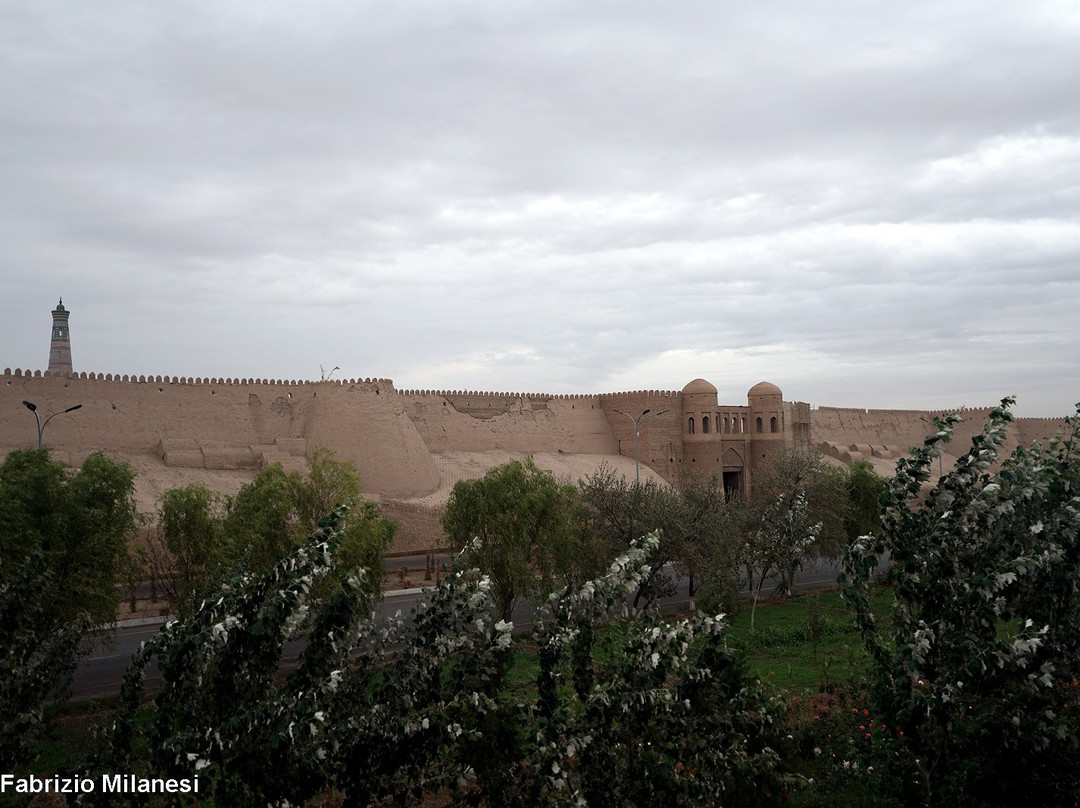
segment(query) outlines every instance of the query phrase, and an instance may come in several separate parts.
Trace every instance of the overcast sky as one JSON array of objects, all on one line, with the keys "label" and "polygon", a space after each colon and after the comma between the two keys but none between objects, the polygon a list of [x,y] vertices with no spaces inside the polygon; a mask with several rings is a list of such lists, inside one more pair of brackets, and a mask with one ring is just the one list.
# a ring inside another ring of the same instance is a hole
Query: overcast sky
[{"label": "overcast sky", "polygon": [[61,295],[69,310],[76,371],[319,379],[320,364],[340,377],[389,377],[400,387],[591,393],[647,388],[677,389],[700,375],[719,387],[721,403],[742,404],[748,387],[764,378],[814,406],[920,407],[993,404],[1005,394],[1019,395],[1019,415],[1068,415],[1080,397],[1080,10],[1078,2],[967,2],[552,0],[131,1],[7,0],[0,5],[0,367],[46,368],[52,309]]}]

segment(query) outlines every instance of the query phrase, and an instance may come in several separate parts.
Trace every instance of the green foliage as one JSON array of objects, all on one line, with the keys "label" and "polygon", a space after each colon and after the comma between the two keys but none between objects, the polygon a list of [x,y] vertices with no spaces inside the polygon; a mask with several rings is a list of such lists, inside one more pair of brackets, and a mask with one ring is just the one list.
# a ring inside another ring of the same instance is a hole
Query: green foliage
[{"label": "green foliage", "polygon": [[719,475],[706,477],[691,473],[682,479],[676,491],[674,518],[658,522],[657,527],[669,537],[673,546],[675,566],[679,574],[689,577],[689,593],[706,611],[732,607],[738,591],[734,552],[742,526],[741,500],[728,498]]},{"label": "green foliage", "polygon": [[[236,579],[204,604],[189,620],[172,622],[137,652],[124,678],[121,711],[114,725],[110,755],[97,766],[104,771],[138,771],[143,765],[133,755],[139,741],[151,750],[147,773],[161,777],[203,777],[220,805],[263,804],[289,796],[302,803],[327,776],[315,746],[324,715],[320,709],[338,684],[355,625],[371,603],[357,580],[349,578],[340,597],[328,600],[314,621],[314,631],[299,665],[283,686],[275,682],[286,639],[300,622],[313,587],[327,573],[341,538],[340,528],[346,512],[337,510],[308,540],[259,576]],[[145,669],[153,657],[158,661],[163,681],[155,699],[156,711],[151,725],[141,729],[134,723],[142,694]]]},{"label": "green foliage", "polygon": [[0,585],[0,771],[10,772],[28,759],[29,751],[44,729],[45,705],[50,697],[63,696],[77,661],[80,641],[90,622],[85,615],[59,624],[50,616],[52,582],[41,552],[35,551],[14,568],[7,570],[6,579]]},{"label": "green foliage", "polygon": [[650,602],[673,591],[673,583],[663,569],[669,562],[691,578],[691,596],[695,596],[699,586],[704,586],[703,601],[711,607],[730,601],[733,597],[732,548],[739,529],[737,503],[728,505],[720,478],[691,475],[678,487],[664,485],[650,479],[643,483],[626,480],[607,466],[580,482],[580,496],[588,514],[587,529],[593,544],[603,549],[605,557],[626,552],[638,536],[659,530],[660,543],[654,555],[650,573],[642,579],[635,594],[635,607],[643,600]]},{"label": "green foliage", "polygon": [[451,493],[442,523],[451,547],[465,553],[466,563],[477,567],[492,578],[494,595],[501,618],[510,620],[515,603],[522,597],[542,598],[558,586],[565,585],[580,573],[585,556],[574,487],[560,485],[550,472],[538,468],[530,457],[523,462],[514,460],[491,469],[482,479],[457,481]]},{"label": "green foliage", "polygon": [[7,582],[33,553],[41,553],[48,576],[41,603],[41,627],[46,633],[87,613],[94,623],[105,623],[115,619],[117,603],[115,587],[127,553],[127,541],[136,531],[136,509],[134,499],[134,474],[126,464],[115,464],[99,453],[90,455],[78,471],[71,473],[63,465],[52,460],[48,449],[12,451],[0,465],[0,583]]},{"label": "green foliage", "polygon": [[[233,581],[185,621],[171,623],[138,653],[128,671],[110,750],[87,772],[118,771],[153,777],[200,777],[200,791],[221,805],[306,804],[332,791],[351,805],[417,805],[426,795],[441,793],[463,804],[502,806],[593,804],[645,805],[774,804],[781,783],[776,750],[781,709],[748,680],[725,645],[722,618],[702,616],[668,625],[651,612],[625,621],[597,646],[595,627],[624,606],[626,596],[650,571],[645,557],[660,544],[655,534],[632,544],[601,578],[550,595],[533,638],[539,650],[534,703],[509,699],[506,676],[513,656],[511,624],[496,619],[493,581],[476,570],[453,571],[404,619],[397,615],[382,629],[373,622],[370,599],[356,571],[318,605],[310,595],[328,575],[343,540],[344,509],[339,509],[308,539],[266,573]],[[144,672],[153,657],[164,677],[149,722],[137,722]],[[278,673],[287,640],[297,626],[307,626],[305,647],[294,672]],[[305,608],[315,606],[315,616],[305,620]]]},{"label": "green foliage", "polygon": [[251,574],[260,572],[271,567],[296,547],[299,536],[304,534],[297,513],[296,493],[303,486],[298,473],[287,475],[279,463],[273,463],[260,471],[252,482],[244,485],[227,506],[224,527],[227,546],[223,548],[222,559],[229,573]]},{"label": "green foliage", "polygon": [[[1075,765],[1080,748],[1080,535],[1076,419],[1066,439],[1020,449],[994,469],[1010,423],[1012,399],[1005,399],[967,451],[919,504],[919,499],[940,443],[949,439],[956,414],[937,420],[938,431],[901,463],[884,496],[881,533],[856,540],[846,555],[841,580],[857,614],[867,648],[875,663],[875,693],[882,720],[905,731],[902,755],[896,760],[909,782],[917,779],[919,791],[906,797],[930,804],[1063,804],[1073,801],[1080,788]],[[887,551],[892,557],[896,599],[891,630],[879,630],[869,609],[867,585],[878,557]]]},{"label": "green foliage", "polygon": [[757,603],[766,579],[774,574],[779,574],[781,581],[780,587],[784,594],[791,595],[790,585],[796,571],[803,565],[805,557],[821,531],[821,522],[812,523],[805,495],[797,489],[791,502],[783,492],[765,503],[757,529],[747,536],[738,551],[739,560],[746,572],[752,594],[751,627],[753,627]]},{"label": "green foliage", "polygon": [[881,512],[880,499],[887,486],[887,481],[875,473],[872,463],[867,460],[860,460],[851,464],[847,469],[847,481],[848,507],[844,517],[844,527],[848,542],[853,541],[861,536],[873,533],[880,529],[880,516]]},{"label": "green foliage", "polygon": [[818,700],[817,709],[793,729],[797,757],[805,761],[801,771],[807,779],[807,787],[799,796],[798,805],[835,807],[839,806],[899,806],[907,804],[901,799],[905,789],[893,761],[904,752],[904,733],[881,718],[868,703],[865,695],[841,690],[839,699],[831,701]]},{"label": "green foliage", "polygon": [[661,543],[656,533],[636,542],[612,564],[607,574],[559,597],[553,595],[541,613],[535,633],[539,659],[537,703],[522,715],[529,728],[520,757],[507,763],[500,775],[482,784],[486,804],[504,806],[568,805],[638,805],[773,804],[779,792],[778,757],[773,747],[780,709],[748,681],[725,646],[722,617],[699,616],[669,625],[649,610],[624,624],[622,631],[609,634],[615,644],[601,660],[596,651],[595,623],[625,608],[625,596],[651,572],[644,559]]},{"label": "green foliage", "polygon": [[30,745],[43,728],[46,702],[63,698],[81,649],[80,640],[92,624],[114,621],[117,607],[116,586],[120,572],[127,568],[127,538],[135,532],[134,477],[128,466],[113,464],[102,454],[91,455],[75,474],[51,459],[48,449],[11,452],[0,466],[0,769],[8,771],[27,754]]},{"label": "green foliage", "polygon": [[360,567],[370,571],[363,584],[377,594],[385,571],[383,557],[392,540],[396,525],[379,515],[376,504],[360,496],[360,476],[352,462],[337,461],[331,450],[319,447],[308,460],[308,474],[286,473],[278,463],[261,470],[252,482],[243,486],[235,498],[225,501],[199,483],[165,492],[158,508],[158,539],[164,552],[157,552],[154,563],[176,615],[191,616],[202,598],[234,576],[260,574],[293,551],[317,525],[320,518],[341,504],[349,508],[336,563],[319,592],[328,592],[343,581],[349,569]]},{"label": "green foliage", "polygon": [[453,572],[439,583],[428,600],[414,609],[409,619],[391,619],[388,629],[376,636],[372,630],[358,645],[354,666],[347,671],[327,722],[328,748],[334,749],[334,783],[346,793],[350,804],[418,804],[422,795],[443,790],[460,790],[503,770],[506,760],[514,755],[517,725],[512,708],[498,701],[512,657],[511,623],[497,620],[492,597],[493,581],[472,568]]},{"label": "green foliage", "polygon": [[581,500],[587,511],[587,531],[592,540],[608,557],[626,552],[640,536],[656,531],[659,541],[653,553],[650,571],[640,580],[634,599],[635,607],[644,599],[647,603],[674,591],[673,583],[664,573],[664,567],[679,556],[675,537],[663,528],[676,522],[679,509],[679,497],[676,489],[651,479],[641,482],[627,480],[605,464],[596,472],[579,483]]},{"label": "green foliage", "polygon": [[313,527],[337,506],[343,504],[351,508],[360,497],[361,479],[355,464],[350,461],[336,461],[333,450],[326,447],[316,447],[308,460],[308,475],[301,480],[298,475],[289,475],[288,480],[292,491],[290,496],[298,524]]},{"label": "green foliage", "polygon": [[[785,451],[770,459],[769,463],[756,472],[753,482],[753,499],[748,503],[754,523],[761,524],[768,511],[776,511],[778,498],[783,497],[785,504],[781,507],[781,511],[793,508],[800,500],[810,524],[821,524],[820,530],[804,555],[804,560],[809,561],[819,558],[838,559],[848,543],[845,521],[849,510],[848,473],[845,469],[829,465],[818,451],[807,454]],[[785,587],[789,587],[795,569],[781,570]],[[778,518],[787,518],[783,513],[777,513]]]},{"label": "green foliage", "polygon": [[[66,499],[67,470],[63,464],[52,461],[49,448],[38,450],[17,450],[8,454],[0,466],[0,557],[7,563],[13,562],[17,564],[37,550],[51,554],[57,551],[60,541],[58,537],[65,517],[63,504]],[[0,577],[6,573],[0,567]]]},{"label": "green foliage", "polygon": [[159,503],[157,526],[158,538],[166,552],[165,557],[155,556],[158,575],[174,613],[183,617],[193,614],[205,592],[210,572],[219,565],[223,532],[221,512],[223,505],[221,497],[210,491],[203,483],[193,483],[185,487],[165,491]]},{"label": "green foliage", "polygon": [[[137,654],[125,677],[123,708],[113,728],[111,754],[93,767],[105,771],[135,771],[157,777],[190,777],[197,772],[218,805],[303,804],[334,784],[348,792],[353,803],[364,805],[387,799],[402,805],[410,795],[455,785],[472,758],[469,749],[480,755],[478,724],[496,708],[491,695],[499,686],[509,658],[509,624],[493,622],[489,580],[472,571],[451,574],[409,620],[396,619],[381,632],[372,623],[372,597],[360,571],[352,571],[318,607],[313,619],[304,619],[313,591],[328,574],[343,541],[346,508],[337,509],[312,536],[265,573],[233,581],[188,620],[171,623]],[[163,675],[152,723],[141,728],[135,722],[146,666],[156,658]],[[277,675],[287,641],[299,625],[310,625],[297,667],[283,679]],[[150,760],[140,761],[134,752],[142,745],[150,750]]]}]

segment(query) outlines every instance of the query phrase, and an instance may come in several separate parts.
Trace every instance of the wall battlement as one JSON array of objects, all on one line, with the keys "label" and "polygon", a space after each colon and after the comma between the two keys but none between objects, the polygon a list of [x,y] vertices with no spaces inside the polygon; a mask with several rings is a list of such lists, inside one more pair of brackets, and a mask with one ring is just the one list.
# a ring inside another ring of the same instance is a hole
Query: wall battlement
[{"label": "wall battlement", "polygon": [[480,397],[498,399],[508,399],[512,400],[525,399],[537,401],[568,400],[586,400],[596,398],[596,396],[589,394],[560,394],[517,392],[504,392],[460,390],[412,389],[397,389],[397,394],[402,396],[419,397],[439,397],[443,398],[458,397]]},{"label": "wall battlement", "polygon": [[295,380],[244,378],[181,377],[165,375],[95,373],[91,372],[51,373],[38,370],[30,371],[17,368],[13,371],[9,366],[2,371],[4,376],[27,378],[50,378],[91,380],[124,383],[170,384],[177,385],[225,385],[246,386],[263,385],[283,386],[334,385],[341,386],[361,384],[378,384],[393,388],[393,383],[391,379],[370,378],[315,380]]},{"label": "wall battlement", "polygon": [[355,462],[371,494],[392,497],[422,496],[438,489],[439,477],[429,454],[397,396],[381,394],[394,391],[390,379],[313,381],[198,378],[89,373],[33,374],[19,370],[0,377],[0,453],[35,445],[34,420],[20,402],[31,399],[42,413],[57,413],[78,402],[80,410],[50,421],[43,440],[73,458],[101,450],[117,459],[129,460],[141,466],[140,474],[156,474],[148,458],[155,458],[160,468],[251,471],[267,463],[298,457],[299,441],[310,451],[319,446],[331,447],[340,459]]},{"label": "wall battlement", "polygon": [[407,396],[427,396],[440,397],[463,396],[537,400],[600,400],[644,397],[665,398],[678,398],[682,395],[681,391],[643,390],[602,393],[553,393],[458,390],[423,389],[397,389],[397,394]]},{"label": "wall battlement", "polygon": [[[987,405],[973,406],[963,405],[954,407],[915,409],[864,408],[852,407],[839,407],[823,405],[811,407],[812,411],[867,414],[872,415],[894,415],[898,416],[913,415],[924,415],[928,414],[939,416],[950,412],[962,414],[988,414],[996,407]],[[1013,421],[1063,421],[1064,417],[1014,416]]]}]

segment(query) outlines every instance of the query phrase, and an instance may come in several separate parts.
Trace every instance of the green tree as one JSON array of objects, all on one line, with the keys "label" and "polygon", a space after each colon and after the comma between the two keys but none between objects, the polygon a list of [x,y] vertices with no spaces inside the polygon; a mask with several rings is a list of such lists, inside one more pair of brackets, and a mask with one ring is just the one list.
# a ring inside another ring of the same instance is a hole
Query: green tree
[{"label": "green tree", "polygon": [[338,505],[349,504],[360,497],[361,477],[353,461],[337,461],[333,450],[326,447],[316,447],[308,459],[308,473],[303,479],[298,475],[289,475],[288,480],[293,490],[291,496],[297,520],[301,525],[310,525],[311,529]]},{"label": "green tree", "polygon": [[220,555],[226,572],[232,574],[242,573],[253,574],[268,569],[296,547],[304,531],[297,512],[296,496],[303,484],[298,473],[286,474],[280,463],[273,463],[260,470],[252,482],[242,486],[237,495],[228,502],[224,523],[225,544]]},{"label": "green tree", "polygon": [[848,542],[853,541],[860,536],[873,533],[880,529],[880,499],[887,486],[887,481],[875,472],[872,464],[867,460],[860,460],[851,464],[847,469],[847,480],[848,508],[845,514],[844,526]]},{"label": "green tree", "polygon": [[35,552],[17,564],[3,564],[7,574],[0,586],[0,770],[9,772],[27,760],[30,750],[46,726],[45,707],[49,701],[65,694],[78,658],[81,638],[91,623],[85,614],[58,623],[51,613],[54,607],[48,593],[53,591],[52,580],[41,552]]},{"label": "green tree", "polygon": [[737,589],[734,552],[742,523],[741,500],[737,497],[728,498],[719,475],[704,476],[692,473],[682,479],[676,491],[677,496],[673,519],[657,521],[657,527],[671,538],[676,569],[689,579],[689,596],[697,600],[703,608],[714,611],[722,606],[729,607],[734,603]]},{"label": "green tree", "polygon": [[342,545],[337,555],[338,560],[321,592],[328,591],[343,579],[346,570],[359,566],[369,571],[364,584],[378,593],[385,571],[384,556],[391,543],[397,525],[379,515],[377,505],[361,496],[361,477],[352,461],[337,461],[332,450],[318,446],[308,459],[308,474],[286,473],[278,462],[265,467],[226,504],[220,523],[217,514],[219,500],[203,488],[188,486],[170,500],[168,532],[161,535],[163,541],[170,534],[178,540],[168,562],[182,572],[189,558],[197,563],[190,567],[195,579],[202,564],[202,580],[192,583],[192,593],[213,591],[231,576],[261,573],[292,552],[318,524],[320,519],[339,505],[346,505],[349,515],[342,529]]},{"label": "green tree", "polygon": [[801,566],[809,549],[817,539],[822,524],[811,519],[805,495],[797,489],[790,503],[783,492],[765,503],[755,529],[747,535],[736,553],[740,563],[745,571],[752,595],[751,628],[754,628],[756,608],[764,582],[774,574],[780,578],[780,590],[787,595],[791,594],[791,584],[795,573]]},{"label": "green tree", "polygon": [[523,597],[544,598],[556,587],[566,585],[577,575],[581,565],[582,537],[574,487],[560,485],[551,473],[537,467],[530,456],[523,462],[516,460],[494,467],[482,479],[458,481],[450,494],[442,524],[450,546],[466,553],[466,563],[476,566],[492,578],[497,609],[504,620],[510,620],[516,602]]},{"label": "green tree", "polygon": [[[753,498],[747,503],[748,517],[753,527],[746,535],[751,543],[765,541],[772,537],[781,542],[774,549],[758,548],[756,555],[772,556],[775,571],[779,579],[778,592],[790,594],[795,575],[800,569],[821,559],[838,560],[848,543],[845,521],[849,510],[847,475],[844,469],[828,465],[820,453],[806,454],[786,451],[774,457],[756,473],[753,483]],[[818,524],[811,541],[806,541],[809,528]]]},{"label": "green tree", "polygon": [[194,613],[221,563],[223,528],[222,512],[224,505],[222,498],[201,483],[193,483],[184,487],[165,491],[159,503],[157,526],[157,537],[164,552],[157,552],[157,546],[152,548],[152,561],[173,612],[182,617]]},{"label": "green tree", "polygon": [[114,621],[117,608],[116,583],[128,552],[128,541],[137,531],[133,473],[127,464],[116,464],[100,453],[91,454],[75,473],[52,459],[48,449],[11,451],[0,466],[0,582],[6,582],[32,553],[41,552],[48,574],[43,628],[50,630],[85,613],[97,624]]},{"label": "green tree", "polygon": [[654,533],[637,540],[610,564],[605,575],[551,598],[539,612],[533,639],[538,649],[537,702],[520,713],[517,721],[526,727],[518,757],[504,761],[500,770],[477,785],[486,805],[515,807],[559,805],[773,805],[780,797],[780,702],[765,696],[759,683],[749,680],[727,647],[722,616],[711,617],[699,613],[689,620],[665,621],[651,608],[597,636],[596,626],[624,609],[625,599],[649,573],[651,553],[660,547],[660,537]]},{"label": "green tree", "polygon": [[[484,769],[488,747],[480,742],[480,729],[500,709],[494,700],[510,662],[510,623],[495,623],[489,580],[474,569],[451,573],[411,616],[378,628],[372,620],[373,593],[363,570],[351,570],[320,604],[312,595],[330,573],[345,538],[346,507],[330,513],[315,532],[269,569],[228,583],[188,618],[170,624],[138,651],[125,677],[122,700],[106,755],[90,766],[93,772],[136,772],[150,777],[201,778],[201,791],[220,805],[308,804],[331,787],[345,791],[350,805],[415,804],[418,794],[456,787],[466,774]],[[153,658],[159,663],[163,681],[146,721],[138,721],[146,668]],[[283,676],[279,670],[285,643],[302,624],[307,642],[294,670]],[[115,803],[116,795],[93,794],[88,799]],[[302,618],[310,605],[314,619]]]},{"label": "green tree", "polygon": [[[1019,449],[999,464],[999,449],[1009,429],[1013,399],[1007,397],[953,468],[922,498],[937,451],[960,419],[954,413],[936,421],[938,430],[901,462],[883,497],[880,532],[859,538],[846,552],[841,580],[874,663],[873,680],[880,711],[888,723],[903,730],[903,754],[895,760],[903,782],[916,782],[919,790],[906,796],[910,802],[938,805],[1074,804],[1080,785],[1076,764],[1080,748],[1080,519],[1078,444],[1079,419],[1072,420],[1066,438]],[[878,560],[886,551],[892,557],[895,604],[890,626],[877,626],[871,612],[869,583]]]},{"label": "green tree", "polygon": [[337,461],[332,450],[325,447],[316,447],[308,460],[308,475],[302,479],[297,475],[289,475],[298,528],[300,535],[315,529],[321,519],[337,506],[345,505],[349,512],[343,531],[342,543],[324,589],[340,583],[349,569],[361,568],[367,571],[369,583],[376,592],[385,573],[385,554],[391,545],[396,529],[394,522],[379,515],[378,506],[361,495],[361,477],[353,461]]},{"label": "green tree", "polygon": [[665,572],[666,565],[675,563],[682,548],[681,541],[684,537],[681,531],[673,530],[680,520],[681,505],[678,492],[674,487],[649,479],[644,482],[629,481],[604,464],[593,474],[579,482],[580,498],[586,510],[588,534],[606,558],[625,553],[639,537],[648,533],[658,532],[658,545],[652,552],[649,570],[639,581],[633,602],[636,609],[644,599],[647,603],[674,592],[674,584]]},{"label": "green tree", "polygon": [[[535,683],[536,703],[507,692],[507,673],[514,656],[510,622],[496,621],[493,579],[474,569],[452,571],[410,615],[377,627],[371,617],[372,602],[356,570],[321,606],[310,599],[340,548],[345,511],[341,508],[324,521],[323,526],[271,569],[230,583],[188,619],[170,624],[138,652],[129,669],[108,752],[89,772],[129,772],[156,778],[201,776],[200,796],[222,805],[310,804],[332,790],[348,805],[418,805],[430,794],[457,804],[501,806],[775,804],[779,796],[780,706],[746,676],[726,646],[722,618],[701,616],[668,624],[650,611],[613,628],[605,640],[594,629],[617,612],[647,571],[648,553],[659,545],[655,535],[635,541],[599,578],[554,593],[541,610],[534,638],[540,657]],[[297,667],[285,675],[278,670],[285,641],[309,603],[315,611]],[[151,709],[138,721],[146,665],[156,658],[164,680]],[[115,800],[115,795],[94,793],[87,800]]]},{"label": "green tree", "polygon": [[91,625],[114,621],[118,605],[116,589],[120,572],[126,569],[127,539],[136,532],[133,474],[128,466],[111,463],[103,454],[91,455],[75,473],[51,459],[48,449],[11,452],[0,466],[0,768],[8,771],[24,759],[30,745],[43,727],[46,702],[63,697],[82,647],[80,640]]},{"label": "green tree", "polygon": [[580,482],[580,497],[586,509],[588,533],[606,557],[625,552],[640,535],[659,530],[660,543],[652,558],[653,563],[635,593],[635,608],[643,600],[650,602],[674,591],[674,584],[664,570],[669,563],[690,577],[690,596],[695,597],[699,585],[705,585],[704,600],[711,605],[731,600],[733,586],[731,549],[738,527],[738,502],[729,504],[719,478],[690,475],[677,487],[648,480],[643,483],[627,480],[606,465]]}]

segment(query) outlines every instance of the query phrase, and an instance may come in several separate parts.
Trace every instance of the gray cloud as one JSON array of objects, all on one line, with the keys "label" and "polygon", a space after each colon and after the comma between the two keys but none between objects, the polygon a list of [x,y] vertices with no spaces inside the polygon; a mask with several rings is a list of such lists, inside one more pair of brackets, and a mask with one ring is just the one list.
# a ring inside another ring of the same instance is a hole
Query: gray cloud
[{"label": "gray cloud", "polygon": [[0,9],[0,261],[3,365],[42,367],[50,310],[62,293],[72,314],[75,364],[90,371],[315,378],[319,365],[340,365],[347,376],[391,376],[400,386],[574,392],[681,385],[703,375],[736,401],[761,377],[778,382],[788,396],[821,404],[891,406],[986,404],[1015,391],[1025,414],[1064,414],[1079,397],[1080,185],[1080,14],[1069,3],[919,3],[872,8],[856,2],[756,4],[577,2],[260,3],[96,4],[44,0]]}]

